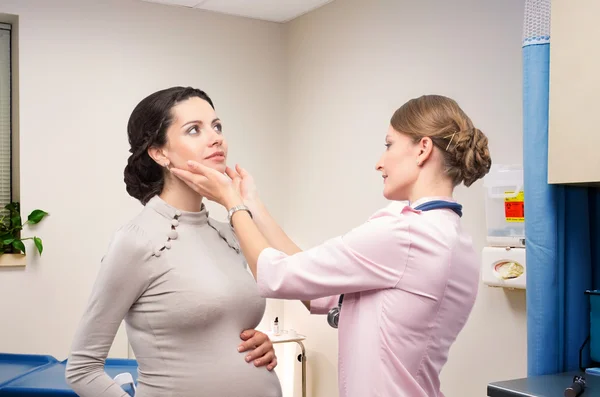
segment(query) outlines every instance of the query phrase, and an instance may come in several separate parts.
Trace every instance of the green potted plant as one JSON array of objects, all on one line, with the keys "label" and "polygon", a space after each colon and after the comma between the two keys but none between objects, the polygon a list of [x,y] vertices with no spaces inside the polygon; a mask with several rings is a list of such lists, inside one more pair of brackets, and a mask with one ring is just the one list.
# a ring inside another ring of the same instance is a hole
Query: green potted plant
[{"label": "green potted plant", "polygon": [[25,225],[31,225],[39,223],[48,213],[42,210],[38,209],[33,210],[28,216],[27,220],[23,223],[20,213],[20,202],[11,202],[4,207],[5,211],[0,216],[0,266],[25,266],[25,261],[26,249],[23,241],[28,240],[33,240],[35,247],[41,256],[43,249],[42,239],[36,236],[26,237],[22,237],[21,233]]}]

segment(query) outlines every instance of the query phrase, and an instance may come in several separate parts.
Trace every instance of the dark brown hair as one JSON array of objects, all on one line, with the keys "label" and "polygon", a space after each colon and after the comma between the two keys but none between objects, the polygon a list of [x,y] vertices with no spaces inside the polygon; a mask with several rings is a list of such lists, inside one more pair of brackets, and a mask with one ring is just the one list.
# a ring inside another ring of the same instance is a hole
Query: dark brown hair
[{"label": "dark brown hair", "polygon": [[124,171],[124,179],[128,193],[145,205],[152,197],[162,192],[165,178],[165,170],[149,156],[148,149],[152,147],[163,147],[166,143],[166,133],[173,120],[172,110],[178,103],[193,97],[198,97],[206,101],[214,108],[213,102],[205,92],[191,87],[172,87],[154,93],[143,99],[134,109],[129,119],[127,129],[131,153]]}]

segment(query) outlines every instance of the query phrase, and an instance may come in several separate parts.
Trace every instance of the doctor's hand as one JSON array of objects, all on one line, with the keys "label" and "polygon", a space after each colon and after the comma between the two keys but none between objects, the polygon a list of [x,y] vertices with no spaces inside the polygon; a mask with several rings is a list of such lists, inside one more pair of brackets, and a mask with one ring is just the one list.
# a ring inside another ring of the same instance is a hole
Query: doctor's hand
[{"label": "doctor's hand", "polygon": [[239,165],[236,165],[234,170],[228,166],[225,172],[232,180],[235,187],[243,200],[245,205],[251,207],[259,201],[258,189],[257,188],[252,175],[246,170]]},{"label": "doctor's hand", "polygon": [[250,362],[253,360],[256,367],[266,366],[269,371],[273,370],[277,365],[277,358],[275,354],[274,348],[272,343],[267,335],[259,331],[252,329],[243,331],[240,337],[244,341],[238,348],[238,352],[245,352],[251,350],[245,357],[246,362]]},{"label": "doctor's hand", "polygon": [[171,167],[171,173],[173,174],[202,196],[210,200],[222,205],[227,209],[243,203],[239,190],[241,180],[234,181],[228,176],[212,168],[203,165],[194,161],[188,161],[188,170]]}]

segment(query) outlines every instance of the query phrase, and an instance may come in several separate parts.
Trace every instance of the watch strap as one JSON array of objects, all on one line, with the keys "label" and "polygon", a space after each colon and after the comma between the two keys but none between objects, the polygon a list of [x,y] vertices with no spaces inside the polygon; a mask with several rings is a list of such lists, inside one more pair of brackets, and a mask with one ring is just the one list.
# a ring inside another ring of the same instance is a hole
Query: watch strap
[{"label": "watch strap", "polygon": [[233,207],[228,210],[228,219],[231,226],[233,227],[232,220],[233,215],[237,212],[240,211],[247,211],[250,216],[252,219],[252,213],[248,207],[244,205],[238,205]]}]

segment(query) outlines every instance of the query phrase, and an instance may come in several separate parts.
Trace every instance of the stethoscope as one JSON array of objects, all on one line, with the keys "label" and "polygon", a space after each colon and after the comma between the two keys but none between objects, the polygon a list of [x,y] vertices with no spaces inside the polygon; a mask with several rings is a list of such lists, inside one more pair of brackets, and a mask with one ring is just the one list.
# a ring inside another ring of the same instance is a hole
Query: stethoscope
[{"label": "stethoscope", "polygon": [[[425,211],[439,209],[449,209],[453,211],[460,217],[462,217],[462,205],[458,204],[458,203],[441,200],[434,200],[422,204],[415,207],[414,210]],[[341,294],[338,301],[338,305],[330,310],[327,316],[327,320],[330,326],[337,329],[338,328],[339,318],[344,297],[344,294]]]}]

